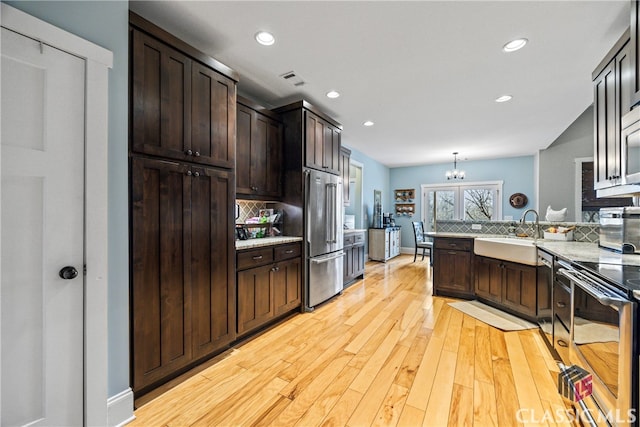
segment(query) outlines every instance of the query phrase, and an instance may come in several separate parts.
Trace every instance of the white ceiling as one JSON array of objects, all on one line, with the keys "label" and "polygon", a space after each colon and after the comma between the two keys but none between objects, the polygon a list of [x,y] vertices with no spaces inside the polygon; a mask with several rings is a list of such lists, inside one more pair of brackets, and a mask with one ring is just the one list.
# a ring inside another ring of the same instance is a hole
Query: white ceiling
[{"label": "white ceiling", "polygon": [[[592,103],[591,72],[629,25],[629,0],[575,1],[361,1],[339,2],[313,1],[256,2],[244,1],[131,1],[132,10],[240,73],[239,92],[272,107],[303,98],[321,108],[344,125],[343,143],[390,167],[451,162],[455,150],[463,160],[531,155],[548,146]],[[529,38],[528,46],[508,55],[500,50],[506,42],[519,37]],[[257,44],[253,36],[259,29],[273,32],[277,42],[268,48]],[[293,70],[306,82],[300,88],[282,79],[280,75]],[[493,100],[503,94],[513,95],[513,101],[498,104]],[[333,101],[324,95],[333,88],[342,94]],[[376,122],[373,127],[361,126],[366,119]]]}]

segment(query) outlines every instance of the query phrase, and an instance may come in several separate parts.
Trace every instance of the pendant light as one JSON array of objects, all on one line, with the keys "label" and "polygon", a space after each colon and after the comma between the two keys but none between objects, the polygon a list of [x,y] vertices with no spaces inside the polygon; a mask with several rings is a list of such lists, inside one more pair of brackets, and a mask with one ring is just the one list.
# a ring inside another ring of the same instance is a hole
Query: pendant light
[{"label": "pendant light", "polygon": [[446,177],[448,180],[453,179],[461,179],[461,180],[465,178],[465,172],[462,170],[458,170],[457,167],[457,158],[458,152],[453,152],[454,158],[454,165],[453,170],[448,170],[446,173]]}]

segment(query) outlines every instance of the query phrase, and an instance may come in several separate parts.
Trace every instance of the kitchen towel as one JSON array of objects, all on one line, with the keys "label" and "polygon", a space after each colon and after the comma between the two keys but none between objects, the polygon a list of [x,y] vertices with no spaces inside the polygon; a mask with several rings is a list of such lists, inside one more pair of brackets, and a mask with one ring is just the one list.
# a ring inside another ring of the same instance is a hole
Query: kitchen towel
[{"label": "kitchen towel", "polygon": [[538,326],[532,323],[482,303],[476,300],[471,301],[466,301],[447,303],[462,312],[494,327],[506,331],[513,331],[537,328]]}]

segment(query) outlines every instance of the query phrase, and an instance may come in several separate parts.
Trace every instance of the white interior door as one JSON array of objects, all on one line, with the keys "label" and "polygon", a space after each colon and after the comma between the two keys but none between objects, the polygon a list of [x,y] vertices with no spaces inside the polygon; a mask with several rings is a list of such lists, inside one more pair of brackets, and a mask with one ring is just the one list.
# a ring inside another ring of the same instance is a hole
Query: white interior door
[{"label": "white interior door", "polygon": [[[83,395],[84,177],[85,62],[81,59],[3,28],[2,32],[1,83],[2,94],[1,115],[1,292],[1,425],[83,425]],[[66,265],[79,271],[76,278],[64,279],[58,274]]]}]

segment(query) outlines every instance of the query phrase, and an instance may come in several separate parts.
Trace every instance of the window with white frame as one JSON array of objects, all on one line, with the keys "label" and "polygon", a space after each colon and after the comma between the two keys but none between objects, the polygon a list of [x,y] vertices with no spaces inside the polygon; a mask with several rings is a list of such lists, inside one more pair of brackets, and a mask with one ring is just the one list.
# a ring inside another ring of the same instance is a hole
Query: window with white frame
[{"label": "window with white frame", "polygon": [[449,220],[482,221],[497,220],[502,217],[502,193],[503,181],[445,184],[421,184],[422,204],[422,219],[425,225],[425,231],[435,231],[436,221]]}]

